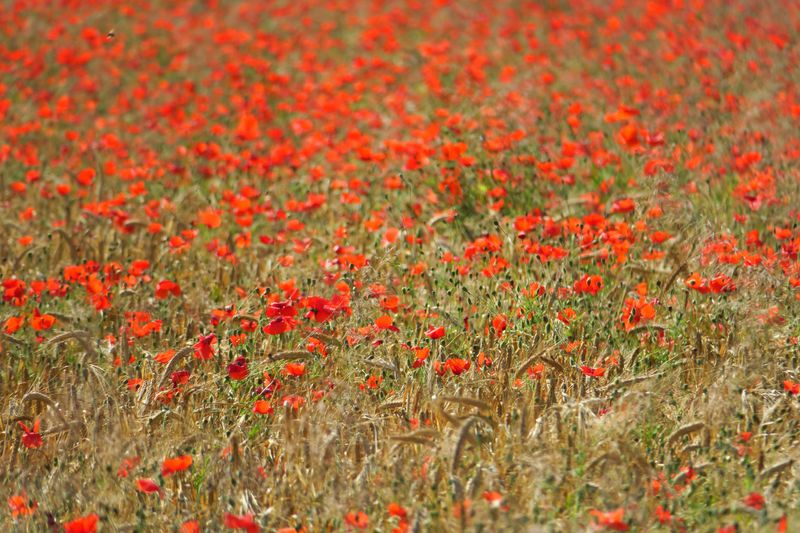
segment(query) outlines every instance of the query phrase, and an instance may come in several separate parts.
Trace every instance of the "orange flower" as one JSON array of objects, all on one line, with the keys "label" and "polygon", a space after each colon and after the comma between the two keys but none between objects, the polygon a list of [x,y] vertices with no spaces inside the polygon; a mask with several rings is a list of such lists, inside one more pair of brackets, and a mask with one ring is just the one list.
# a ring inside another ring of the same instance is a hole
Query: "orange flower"
[{"label": "orange flower", "polygon": [[181,524],[180,529],[180,533],[200,533],[200,526],[198,520],[187,520]]},{"label": "orange flower", "polygon": [[220,226],[222,220],[221,215],[219,211],[211,208],[206,208],[208,209],[203,210],[198,213],[198,223],[212,229]]},{"label": "orange flower", "polygon": [[24,324],[25,318],[24,316],[12,316],[5,320],[4,330],[6,334],[11,335],[17,332],[21,327]]},{"label": "orange flower", "polygon": [[77,174],[76,179],[81,186],[87,187],[91,185],[95,177],[96,173],[93,168],[87,168],[82,170]]},{"label": "orange flower", "polygon": [[375,325],[377,329],[382,330],[388,330],[396,332],[400,330],[394,325],[392,316],[387,315],[382,315],[375,321]]},{"label": "orange flower", "polygon": [[273,407],[267,401],[263,400],[257,400],[254,405],[252,411],[257,414],[267,415],[268,414],[272,414],[274,411]]},{"label": "orange flower", "polygon": [[369,525],[369,521],[368,516],[364,513],[360,511],[356,512],[350,511],[345,517],[345,522],[353,528],[360,529],[366,529]]},{"label": "orange flower", "polygon": [[162,464],[161,474],[165,477],[169,476],[178,472],[184,471],[191,467],[193,460],[190,455],[183,455],[177,457],[165,459]]},{"label": "orange flower", "polygon": [[288,377],[300,377],[304,375],[307,366],[303,363],[294,363],[288,362],[285,366],[283,370],[283,374]]},{"label": "orange flower", "polygon": [[607,512],[596,510],[591,510],[590,513],[597,521],[597,526],[606,529],[616,531],[627,531],[630,526],[624,522],[624,508],[619,508],[615,510]]},{"label": "orange flower", "polygon": [[259,533],[261,530],[260,526],[256,523],[252,514],[240,515],[235,515],[227,512],[224,516],[224,526],[230,529],[247,531],[249,533]]},{"label": "orange flower", "polygon": [[99,519],[98,515],[94,514],[91,514],[86,516],[78,518],[64,524],[64,529],[65,533],[96,533],[97,529],[97,523]]},{"label": "orange flower", "polygon": [[11,510],[12,518],[23,517],[32,515],[38,507],[38,503],[34,500],[29,500],[26,493],[24,491],[18,495],[14,495],[8,498],[8,504]]},{"label": "orange flower", "polygon": [[30,320],[31,327],[37,331],[44,331],[50,329],[54,324],[56,320],[54,316],[47,314],[41,314],[38,308],[34,309],[34,310]]},{"label": "orange flower", "polygon": [[151,479],[145,478],[141,478],[136,480],[136,484],[137,490],[146,494],[161,493],[161,488]]},{"label": "orange flower", "polygon": [[579,367],[583,374],[590,377],[600,377],[604,376],[605,372],[605,368],[594,368],[587,366],[583,365]]},{"label": "orange flower", "polygon": [[440,338],[445,335],[445,328],[442,326],[431,326],[426,330],[425,335],[429,338],[435,340]]}]

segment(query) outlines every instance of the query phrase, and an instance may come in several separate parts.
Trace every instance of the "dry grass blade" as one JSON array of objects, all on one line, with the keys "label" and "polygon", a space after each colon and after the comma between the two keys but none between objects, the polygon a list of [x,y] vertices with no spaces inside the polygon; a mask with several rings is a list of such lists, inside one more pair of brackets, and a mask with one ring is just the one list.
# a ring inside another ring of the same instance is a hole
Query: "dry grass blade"
[{"label": "dry grass blade", "polygon": [[667,445],[672,445],[675,441],[681,437],[698,431],[706,427],[705,423],[697,421],[699,422],[690,423],[680,427],[671,434],[669,436],[667,440]]},{"label": "dry grass blade", "polygon": [[431,439],[427,439],[422,437],[418,437],[407,435],[397,435],[389,437],[391,440],[405,443],[416,444],[433,445],[434,443]]},{"label": "dry grass blade", "polygon": [[314,355],[312,353],[306,350],[296,350],[292,351],[286,351],[268,355],[266,360],[270,362],[282,361],[286,361],[307,359],[312,357]]},{"label": "dry grass blade", "polygon": [[791,467],[794,463],[794,459],[788,459],[783,461],[764,469],[759,475],[760,478],[767,479],[774,475],[779,473]]},{"label": "dry grass blade", "polygon": [[661,297],[663,297],[669,290],[677,279],[681,272],[685,271],[688,265],[684,262],[677,267],[672,274],[665,285],[663,287],[661,291]]},{"label": "dry grass blade", "polygon": [[326,344],[341,348],[342,344],[340,340],[330,335],[316,332],[313,332],[308,336],[316,338]]},{"label": "dry grass blade", "polygon": [[74,339],[78,341],[84,349],[85,352],[96,360],[100,356],[92,344],[92,338],[88,332],[83,330],[73,330],[75,331],[66,332],[54,336],[47,341],[48,344],[53,345],[60,344],[69,340]]},{"label": "dry grass blade", "polygon": [[606,452],[596,457],[587,463],[586,467],[586,471],[589,472],[603,463],[610,461],[617,463],[621,463],[621,456],[616,452]]},{"label": "dry grass blade", "polygon": [[146,395],[146,399],[140,411],[140,416],[146,413],[153,401],[157,396],[161,388],[167,381],[180,362],[189,355],[194,353],[194,348],[191,346],[185,346],[177,351],[168,362],[161,374],[161,375]]},{"label": "dry grass blade", "polygon": [[23,346],[26,344],[22,341],[17,339],[10,335],[3,333],[1,334],[0,335],[0,339],[1,337],[3,341],[19,346]]},{"label": "dry grass blade", "polygon": [[71,236],[62,228],[56,228],[54,232],[62,237],[67,244],[70,250],[71,258],[74,263],[79,261],[79,253],[76,245]]},{"label": "dry grass blade", "polygon": [[491,406],[485,402],[481,400],[473,398],[458,396],[443,396],[439,398],[444,401],[452,402],[477,408],[484,411],[491,411]]},{"label": "dry grass blade", "polygon": [[540,354],[537,354],[530,357],[519,367],[515,374],[515,378],[521,378],[528,368],[534,364],[538,360],[539,360],[545,363],[549,366],[563,375],[564,373],[564,369],[562,365],[551,358],[545,355],[549,350],[546,350]]},{"label": "dry grass blade", "polygon": [[23,405],[32,401],[40,401],[49,405],[59,418],[63,425],[70,426],[66,418],[57,404],[50,396],[40,392],[34,391],[35,392],[30,392],[24,395],[21,401]]},{"label": "dry grass blade", "polygon": [[460,464],[462,455],[467,441],[470,436],[470,429],[478,422],[479,418],[477,417],[470,417],[464,422],[459,431],[455,446],[451,464],[451,475],[455,475]]},{"label": "dry grass blade", "polygon": [[605,387],[605,391],[609,391],[614,389],[623,388],[629,386],[662,376],[665,373],[661,372],[658,372],[653,374],[638,376],[622,380],[616,380]]},{"label": "dry grass blade", "polygon": [[630,334],[637,334],[646,331],[651,330],[655,330],[664,331],[668,328],[662,324],[651,323],[649,324],[643,324],[632,328],[627,332]]}]

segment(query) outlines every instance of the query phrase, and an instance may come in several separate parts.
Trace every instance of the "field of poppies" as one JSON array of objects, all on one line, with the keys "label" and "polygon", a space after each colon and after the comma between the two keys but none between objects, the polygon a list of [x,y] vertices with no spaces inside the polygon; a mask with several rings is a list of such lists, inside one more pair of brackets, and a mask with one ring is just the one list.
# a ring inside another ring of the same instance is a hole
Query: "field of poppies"
[{"label": "field of poppies", "polygon": [[506,531],[798,531],[800,518],[800,4],[792,0],[251,0],[188,1],[10,0],[0,7],[0,487],[2,531],[278,531],[483,532]]}]

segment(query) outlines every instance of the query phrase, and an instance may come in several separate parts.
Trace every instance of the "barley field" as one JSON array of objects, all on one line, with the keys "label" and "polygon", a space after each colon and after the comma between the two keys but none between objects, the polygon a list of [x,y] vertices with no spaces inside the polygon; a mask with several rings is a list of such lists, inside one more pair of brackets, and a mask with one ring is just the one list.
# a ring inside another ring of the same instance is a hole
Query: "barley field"
[{"label": "barley field", "polygon": [[192,1],[8,0],[0,6],[0,440],[0,530],[24,532],[367,532],[800,531],[800,3],[788,0],[198,0]]}]

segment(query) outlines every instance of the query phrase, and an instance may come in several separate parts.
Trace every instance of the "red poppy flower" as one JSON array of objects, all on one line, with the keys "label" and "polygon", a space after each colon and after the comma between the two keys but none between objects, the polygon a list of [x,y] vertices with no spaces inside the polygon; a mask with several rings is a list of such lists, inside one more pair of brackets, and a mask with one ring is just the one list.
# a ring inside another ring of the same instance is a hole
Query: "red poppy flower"
[{"label": "red poppy flower", "polygon": [[268,305],[266,311],[266,315],[270,317],[293,317],[297,315],[297,311],[291,301],[280,301],[278,302],[273,302]]},{"label": "red poppy flower", "polygon": [[763,509],[765,505],[765,499],[761,494],[756,492],[752,492],[742,500],[746,505],[754,509],[759,510]]},{"label": "red poppy flower", "polygon": [[292,409],[297,410],[302,407],[306,403],[305,398],[298,395],[291,394],[282,397],[280,403],[283,406],[291,407]]},{"label": "red poppy flower", "polygon": [[273,414],[274,410],[272,406],[267,401],[263,400],[257,400],[254,404],[252,411],[257,414],[265,415],[269,414]]},{"label": "red poppy flower", "polygon": [[297,323],[293,318],[281,316],[278,316],[272,320],[265,326],[261,330],[270,335],[278,335],[293,330]]},{"label": "red poppy flower", "polygon": [[495,332],[498,337],[502,337],[504,331],[506,330],[508,323],[507,319],[505,315],[500,314],[493,317],[492,322],[492,326]]},{"label": "red poppy flower", "polygon": [[65,533],[96,533],[97,529],[97,523],[99,519],[98,515],[94,514],[91,514],[86,516],[78,518],[64,524],[64,529]]},{"label": "red poppy flower", "polygon": [[591,510],[590,513],[597,521],[597,525],[608,530],[619,531],[627,531],[630,526],[624,522],[624,508],[620,508],[615,510],[607,512],[596,510]]},{"label": "red poppy flower", "polygon": [[442,326],[430,326],[425,332],[425,336],[433,340],[441,338],[445,335],[445,328]]},{"label": "red poppy flower", "polygon": [[12,316],[7,318],[4,325],[4,330],[6,334],[11,335],[17,332],[21,327],[24,324],[25,318],[24,316]]},{"label": "red poppy flower", "polygon": [[345,517],[345,522],[350,526],[357,529],[366,529],[369,525],[369,521],[368,516],[364,513],[360,511],[356,512],[352,512],[347,513]]},{"label": "red poppy flower", "polygon": [[456,358],[450,358],[441,364],[437,361],[434,366],[434,368],[439,375],[444,375],[449,370],[454,375],[459,375],[469,370],[471,365],[468,360]]},{"label": "red poppy flower", "polygon": [[388,315],[382,315],[375,320],[375,327],[380,330],[387,330],[397,332],[400,330],[394,325],[394,321],[392,317]]},{"label": "red poppy flower", "polygon": [[333,315],[336,309],[331,302],[323,298],[314,296],[316,297],[310,297],[305,300],[305,306],[309,309],[304,317],[312,319],[316,322],[321,323],[328,321]]},{"label": "red poppy flower", "polygon": [[32,429],[30,429],[20,421],[17,422],[23,431],[23,434],[21,439],[22,443],[26,448],[33,449],[41,447],[43,444],[43,440],[40,431],[40,420],[37,418],[34,423]]},{"label": "red poppy flower", "polygon": [[82,170],[77,174],[76,179],[81,186],[87,187],[91,185],[95,177],[96,173],[93,168],[87,168]]},{"label": "red poppy flower", "polygon": [[156,493],[160,493],[161,489],[152,479],[145,478],[141,478],[136,480],[136,486],[138,491],[148,494]]},{"label": "red poppy flower", "polygon": [[27,494],[23,491],[21,494],[12,496],[8,498],[8,504],[11,511],[12,518],[28,516],[32,515],[38,507],[38,502],[28,499]]},{"label": "red poppy flower", "polygon": [[400,505],[394,502],[393,502],[388,505],[387,510],[388,514],[402,519],[407,519],[407,510]]},{"label": "red poppy flower", "polygon": [[41,314],[38,308],[34,309],[33,313],[30,319],[30,323],[32,328],[37,331],[44,331],[50,329],[54,324],[56,320],[54,316],[47,314]]},{"label": "red poppy flower", "polygon": [[201,529],[198,521],[196,520],[187,520],[181,524],[180,529],[180,533],[200,533]]},{"label": "red poppy flower", "polygon": [[602,377],[605,373],[605,369],[600,367],[594,368],[587,366],[583,365],[579,367],[583,374],[590,377]]},{"label": "red poppy flower", "polygon": [[224,524],[228,529],[241,530],[251,533],[259,533],[261,530],[260,526],[256,523],[252,514],[240,515],[235,515],[227,512],[224,516]]},{"label": "red poppy flower", "polygon": [[215,343],[217,338],[215,334],[211,333],[200,337],[199,341],[194,345],[194,357],[198,359],[205,360],[213,358],[214,354],[213,344]]},{"label": "red poppy flower", "polygon": [[161,280],[157,285],[155,293],[155,297],[158,299],[164,299],[171,295],[176,297],[181,295],[181,290],[178,284],[172,281],[166,280]]},{"label": "red poppy flower", "polygon": [[227,370],[229,377],[233,380],[237,381],[242,380],[246,378],[249,372],[247,367],[247,363],[245,357],[240,356],[233,362],[227,366]]},{"label": "red poppy flower", "polygon": [[283,370],[283,374],[288,377],[301,377],[305,372],[307,366],[303,363],[294,363],[288,362],[285,366]]},{"label": "red poppy flower", "polygon": [[161,470],[162,476],[166,477],[179,472],[187,470],[192,465],[193,461],[192,457],[189,455],[183,455],[172,458],[168,458],[163,461]]},{"label": "red poppy flower", "polygon": [[179,370],[171,373],[170,378],[171,384],[172,382],[173,387],[177,387],[179,385],[187,383],[190,377],[190,371],[186,370]]}]

